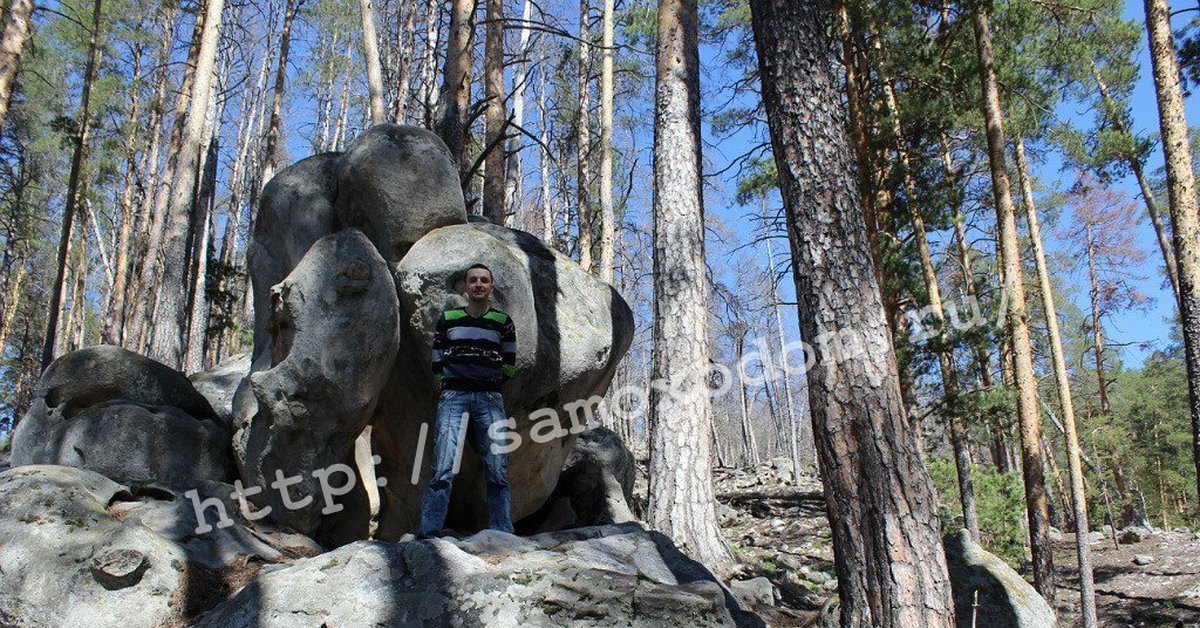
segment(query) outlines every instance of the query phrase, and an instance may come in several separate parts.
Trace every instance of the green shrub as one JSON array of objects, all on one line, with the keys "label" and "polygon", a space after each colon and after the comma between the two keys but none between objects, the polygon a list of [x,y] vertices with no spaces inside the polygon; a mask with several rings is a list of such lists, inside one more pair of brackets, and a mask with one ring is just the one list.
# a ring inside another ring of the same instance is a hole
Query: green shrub
[{"label": "green shrub", "polygon": [[[1015,473],[1000,473],[991,467],[972,465],[972,472],[977,514],[979,519],[981,540],[983,547],[1016,568],[1026,555],[1027,538],[1023,487],[1020,477]],[[949,533],[963,526],[956,470],[953,461],[947,458],[938,458],[929,460],[929,470],[939,496],[939,517],[944,533]]]}]

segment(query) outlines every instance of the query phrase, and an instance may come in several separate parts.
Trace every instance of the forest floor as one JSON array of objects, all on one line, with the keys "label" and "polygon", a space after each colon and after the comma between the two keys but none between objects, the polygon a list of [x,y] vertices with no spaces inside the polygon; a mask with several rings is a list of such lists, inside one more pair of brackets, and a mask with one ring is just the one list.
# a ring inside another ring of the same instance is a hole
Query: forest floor
[{"label": "forest floor", "polygon": [[[771,626],[812,626],[820,624],[822,606],[836,588],[830,531],[825,515],[822,488],[818,477],[802,477],[798,487],[782,482],[788,471],[768,461],[754,471],[717,470],[714,477],[718,501],[718,516],[725,539],[742,565],[734,579],[765,577],[779,590],[775,605],[753,607]],[[1200,535],[1189,531],[1140,532],[1125,530],[1119,549],[1110,536],[1091,543],[1100,625],[1108,628],[1162,626],[1200,628]],[[1057,602],[1061,626],[1078,626],[1079,596],[1074,536],[1060,533],[1054,540],[1059,591]]]}]

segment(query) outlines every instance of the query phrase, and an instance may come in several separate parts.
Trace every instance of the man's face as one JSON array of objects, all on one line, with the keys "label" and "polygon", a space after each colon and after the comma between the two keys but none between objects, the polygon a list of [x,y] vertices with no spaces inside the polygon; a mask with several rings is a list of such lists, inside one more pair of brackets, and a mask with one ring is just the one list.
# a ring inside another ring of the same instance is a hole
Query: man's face
[{"label": "man's face", "polygon": [[491,273],[485,269],[476,268],[468,270],[465,281],[467,293],[471,300],[479,302],[489,299],[494,289]]}]

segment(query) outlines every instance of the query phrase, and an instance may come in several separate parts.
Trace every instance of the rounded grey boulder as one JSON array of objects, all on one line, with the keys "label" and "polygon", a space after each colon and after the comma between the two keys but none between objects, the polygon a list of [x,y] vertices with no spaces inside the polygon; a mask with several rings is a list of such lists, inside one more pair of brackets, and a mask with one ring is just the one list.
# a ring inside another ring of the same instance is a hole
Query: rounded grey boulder
[{"label": "rounded grey boulder", "polygon": [[[431,370],[432,335],[437,318],[446,307],[463,305],[461,280],[464,269],[479,261],[491,267],[495,281],[493,305],[513,317],[517,338],[516,374],[503,388],[507,414],[514,419],[520,444],[509,455],[509,482],[513,489],[513,521],[538,510],[554,490],[575,434],[598,421],[604,394],[633,337],[633,312],[614,289],[530,234],[490,224],[470,224],[437,228],[416,243],[395,270],[404,332],[396,368],[383,392],[373,425],[373,449],[384,458],[378,473],[387,479],[380,529],[382,539],[415,529],[432,456],[432,438],[421,439],[422,424],[433,425],[437,393]],[[453,491],[448,527],[470,531],[486,525],[486,492],[477,456],[467,447]]]},{"label": "rounded grey boulder", "polygon": [[219,422],[207,400],[195,390],[186,377],[161,363],[117,347],[101,345],[71,352],[55,360],[43,374],[29,411],[14,432],[12,465],[57,464],[89,469],[116,479],[157,482],[182,487],[204,480],[223,481],[231,476],[230,432]]},{"label": "rounded grey boulder", "polygon": [[445,144],[432,132],[418,127],[381,123],[370,128],[351,142],[336,165],[336,196],[334,204],[341,226],[358,228],[364,232],[387,261],[394,264],[425,234],[437,228],[468,222],[457,169]]}]

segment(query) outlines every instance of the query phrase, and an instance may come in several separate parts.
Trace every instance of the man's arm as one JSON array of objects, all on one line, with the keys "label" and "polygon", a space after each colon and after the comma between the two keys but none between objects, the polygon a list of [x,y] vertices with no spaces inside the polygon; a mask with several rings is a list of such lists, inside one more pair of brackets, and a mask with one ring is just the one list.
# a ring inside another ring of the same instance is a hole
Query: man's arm
[{"label": "man's arm", "polygon": [[501,373],[503,377],[503,381],[507,381],[515,375],[516,341],[515,326],[510,315],[505,325],[502,336],[501,355]]},{"label": "man's arm", "polygon": [[444,360],[444,352],[447,342],[446,332],[447,326],[445,312],[439,314],[435,329],[432,347],[432,370],[434,374],[436,384],[440,387],[443,372]]}]

